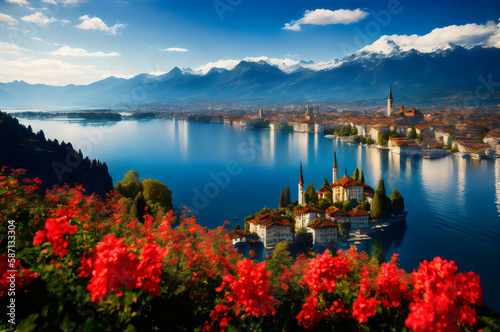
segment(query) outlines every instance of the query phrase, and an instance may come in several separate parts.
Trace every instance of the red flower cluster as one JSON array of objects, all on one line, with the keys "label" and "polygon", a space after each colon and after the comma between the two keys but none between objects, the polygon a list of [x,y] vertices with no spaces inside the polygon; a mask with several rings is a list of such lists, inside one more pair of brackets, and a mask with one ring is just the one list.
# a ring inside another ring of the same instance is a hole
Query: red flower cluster
[{"label": "red flower cluster", "polygon": [[220,293],[227,285],[230,290],[224,298],[229,302],[235,302],[237,309],[237,317],[242,310],[247,314],[251,314],[257,317],[266,315],[270,313],[275,314],[274,306],[276,301],[270,293],[269,286],[269,277],[266,268],[265,262],[254,264],[250,259],[244,259],[237,262],[237,267],[236,271],[239,277],[237,280],[230,274],[225,275],[221,286],[216,289]]},{"label": "red flower cluster", "polygon": [[141,250],[141,260],[137,268],[137,275],[138,281],[136,287],[143,287],[144,290],[156,296],[160,295],[161,291],[159,284],[161,280],[160,276],[162,272],[162,258],[168,255],[168,249],[162,249],[155,243],[147,243]]},{"label": "red flower cluster", "polygon": [[482,288],[479,280],[479,276],[472,272],[455,274],[458,269],[453,261],[449,261],[436,257],[433,261],[420,263],[420,267],[418,271],[412,273],[412,277],[414,284],[413,297],[413,301],[410,305],[411,312],[405,322],[406,326],[410,328],[415,332],[426,331],[461,331],[455,322],[459,321],[462,324],[471,326],[476,322],[475,311],[470,305],[481,305],[482,295]]},{"label": "red flower cluster", "polygon": [[118,239],[113,235],[108,234],[104,237],[103,241],[98,244],[95,251],[90,258],[83,258],[81,262],[82,266],[79,276],[92,277],[87,288],[90,290],[92,301],[100,302],[109,291],[118,291],[123,285],[130,289],[142,287],[153,295],[159,295],[161,290],[159,286],[162,263],[162,259],[167,252],[166,250],[160,249],[156,243],[149,243],[144,246],[141,251],[142,260],[140,262],[134,253],[130,252],[128,246],[123,243],[123,239]]},{"label": "red flower cluster", "polygon": [[319,254],[316,258],[309,260],[309,269],[306,274],[304,282],[308,286],[311,293],[315,296],[323,292],[335,292],[336,284],[336,280],[339,276],[344,275],[350,272],[350,266],[348,261],[342,256],[332,257],[327,249],[323,254]]},{"label": "red flower cluster", "polygon": [[[12,269],[18,271],[15,276],[15,289],[16,291],[25,286],[31,283],[32,279],[37,277],[39,275],[36,273],[31,274],[29,269],[22,268],[20,259],[15,260],[15,269],[9,266],[8,256],[7,252],[0,257],[0,296],[7,296],[7,293],[10,288],[11,279],[9,278],[12,274],[12,272],[6,272]],[[21,268],[21,271],[18,269]]]},{"label": "red flower cluster", "polygon": [[33,241],[33,245],[39,245],[45,242],[49,242],[53,245],[52,252],[58,254],[62,259],[68,251],[67,247],[69,243],[65,236],[68,234],[74,234],[78,230],[78,226],[74,225],[70,225],[67,219],[67,216],[56,218],[50,218],[45,222],[45,226],[42,231],[38,231]]},{"label": "red flower cluster", "polygon": [[406,271],[398,269],[396,263],[398,254],[394,254],[390,262],[382,264],[377,277],[375,280],[376,290],[377,295],[381,295],[381,300],[385,307],[387,308],[400,306],[403,298],[408,292],[408,280],[405,280]]},{"label": "red flower cluster", "polygon": [[374,297],[368,298],[366,296],[366,292],[370,290],[368,278],[369,274],[369,268],[365,266],[360,283],[360,287],[358,297],[353,305],[352,317],[358,320],[359,323],[367,322],[369,317],[376,314],[376,305],[381,301],[377,301]]}]

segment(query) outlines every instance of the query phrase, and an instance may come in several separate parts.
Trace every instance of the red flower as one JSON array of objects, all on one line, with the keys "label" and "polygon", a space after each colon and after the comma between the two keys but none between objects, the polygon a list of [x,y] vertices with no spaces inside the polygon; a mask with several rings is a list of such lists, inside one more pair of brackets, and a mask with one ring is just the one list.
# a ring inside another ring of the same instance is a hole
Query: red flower
[{"label": "red flower", "polygon": [[316,258],[311,259],[308,264],[309,268],[304,281],[308,286],[311,292],[315,296],[323,292],[334,292],[336,287],[336,280],[339,276],[344,275],[350,272],[350,266],[348,261],[343,256],[332,257],[327,249],[322,256],[320,253]]},{"label": "red flower", "polygon": [[448,261],[437,257],[431,262],[425,261],[421,263],[418,271],[412,273],[412,277],[414,284],[413,297],[413,301],[410,305],[411,312],[405,322],[406,326],[416,332],[433,330],[434,331],[461,331],[455,322],[459,321],[463,324],[471,326],[476,322],[475,311],[470,305],[480,305],[482,297],[482,290],[478,276],[474,272],[456,274],[457,268],[453,261]]},{"label": "red flower", "polygon": [[68,234],[73,234],[78,230],[78,226],[74,225],[70,225],[67,219],[67,215],[59,218],[51,218],[46,221],[44,230],[38,231],[33,241],[33,245],[39,245],[45,242],[50,242],[53,247],[52,252],[59,255],[61,259],[68,252],[67,248],[69,243],[65,237]]}]

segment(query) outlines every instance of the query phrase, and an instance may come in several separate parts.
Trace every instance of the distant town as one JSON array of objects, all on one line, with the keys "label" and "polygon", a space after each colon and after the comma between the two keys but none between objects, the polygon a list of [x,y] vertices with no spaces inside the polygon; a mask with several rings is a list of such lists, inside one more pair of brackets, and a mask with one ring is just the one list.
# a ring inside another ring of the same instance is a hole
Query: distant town
[{"label": "distant town", "polygon": [[110,121],[168,118],[193,122],[218,123],[246,129],[268,129],[276,131],[308,132],[325,134],[329,138],[385,149],[403,155],[422,155],[426,158],[437,158],[453,153],[465,158],[471,157],[476,159],[500,157],[500,108],[493,106],[468,110],[446,109],[421,111],[413,105],[409,106],[398,104],[397,98],[393,98],[392,87],[388,89],[387,107],[369,111],[367,107],[359,107],[358,111],[343,111],[339,106],[309,103],[305,106],[289,105],[276,106],[272,108],[247,109],[257,104],[246,105],[244,110],[236,105],[231,106],[210,103],[184,108],[183,104],[150,106],[137,109],[120,111],[112,110],[95,110],[64,112],[14,112],[13,116],[45,119],[57,117],[80,118],[85,120]]}]

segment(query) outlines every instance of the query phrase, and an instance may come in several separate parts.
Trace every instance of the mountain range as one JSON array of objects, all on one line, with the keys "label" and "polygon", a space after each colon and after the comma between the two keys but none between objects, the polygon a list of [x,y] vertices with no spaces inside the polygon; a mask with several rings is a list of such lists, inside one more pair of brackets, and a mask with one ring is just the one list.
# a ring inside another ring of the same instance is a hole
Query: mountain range
[{"label": "mountain range", "polygon": [[468,47],[453,45],[427,52],[418,51],[414,49],[404,50],[390,40],[380,40],[378,45],[373,44],[339,60],[321,63],[260,58],[238,61],[225,68],[216,67],[217,63],[197,70],[173,68],[170,72],[161,75],[141,74],[129,79],[112,77],[87,85],[52,86],[40,84],[31,84],[21,81],[0,84],[0,107],[65,106],[108,107],[129,107],[159,103],[180,103],[209,101],[222,102],[302,103],[310,100],[343,103],[365,102],[381,105],[385,102],[391,82],[396,104],[441,105],[469,106],[499,104],[500,92],[500,67],[496,64],[500,58],[500,48],[478,46]]}]

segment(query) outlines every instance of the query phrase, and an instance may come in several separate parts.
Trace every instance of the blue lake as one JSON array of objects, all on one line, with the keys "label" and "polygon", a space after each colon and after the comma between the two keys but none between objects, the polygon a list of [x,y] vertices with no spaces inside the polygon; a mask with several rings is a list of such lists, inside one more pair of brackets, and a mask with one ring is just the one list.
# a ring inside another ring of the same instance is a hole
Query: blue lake
[{"label": "blue lake", "polygon": [[34,131],[43,130],[47,138],[56,138],[60,141],[71,142],[76,149],[80,148],[85,155],[106,162],[115,183],[121,180],[126,172],[132,169],[138,171],[141,177],[157,179],[166,184],[173,192],[173,200],[176,207],[187,206],[194,211],[201,225],[213,228],[222,224],[225,220],[242,225],[244,217],[264,207],[276,208],[281,190],[289,185],[293,200],[297,200],[297,189],[299,177],[299,161],[303,162],[305,183],[313,183],[319,190],[325,177],[331,183],[332,175],[333,151],[337,151],[340,176],[346,169],[350,177],[355,167],[363,169],[367,183],[375,187],[380,178],[384,178],[388,194],[397,189],[403,194],[408,214],[406,224],[376,236],[381,240],[388,260],[394,252],[400,253],[401,265],[407,272],[417,268],[419,262],[439,256],[456,262],[460,271],[473,271],[480,274],[485,296],[484,302],[500,312],[500,160],[467,160],[451,156],[433,160],[425,160],[420,157],[404,157],[384,151],[333,141],[317,134],[244,130],[217,124],[193,123],[172,120],[124,121],[115,124],[79,122],[60,120],[43,121],[21,119],[23,124],[32,126]]}]

